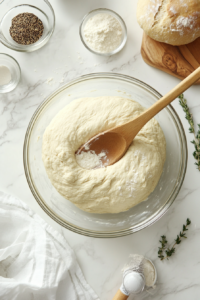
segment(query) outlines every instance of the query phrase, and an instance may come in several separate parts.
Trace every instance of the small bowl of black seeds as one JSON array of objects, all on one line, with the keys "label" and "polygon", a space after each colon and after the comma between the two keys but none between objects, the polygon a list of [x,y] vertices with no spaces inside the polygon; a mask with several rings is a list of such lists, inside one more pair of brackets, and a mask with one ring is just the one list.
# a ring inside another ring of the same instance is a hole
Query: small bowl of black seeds
[{"label": "small bowl of black seeds", "polygon": [[30,1],[16,0],[4,0],[0,5],[0,33],[1,31],[0,39],[1,43],[9,48],[17,51],[26,52],[31,52],[37,50],[42,47],[48,42],[52,35],[54,30],[55,24],[55,16],[54,11],[50,3],[46,0],[34,0],[32,5],[30,5]]}]

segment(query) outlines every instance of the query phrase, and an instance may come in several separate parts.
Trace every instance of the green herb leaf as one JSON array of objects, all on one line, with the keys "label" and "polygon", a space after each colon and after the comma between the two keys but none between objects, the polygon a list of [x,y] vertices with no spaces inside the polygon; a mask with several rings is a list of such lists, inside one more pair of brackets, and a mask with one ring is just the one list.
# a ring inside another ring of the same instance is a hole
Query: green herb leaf
[{"label": "green herb leaf", "polygon": [[194,144],[195,150],[193,153],[193,156],[197,162],[195,162],[195,166],[196,165],[198,170],[200,171],[200,124],[196,125],[198,126],[198,130],[197,134],[195,134],[194,123],[192,114],[190,112],[189,108],[187,104],[187,100],[185,99],[183,94],[182,93],[179,97],[179,102],[182,107],[184,112],[185,112],[185,118],[187,119],[190,126],[189,128],[189,132],[194,134],[194,140],[190,143]]},{"label": "green herb leaf", "polygon": [[[161,236],[161,240],[159,242],[161,243],[161,247],[158,247],[158,259],[159,257],[161,261],[167,258],[168,259],[174,254],[176,250],[175,245],[181,244],[182,238],[187,238],[185,233],[188,229],[187,227],[191,224],[191,220],[188,218],[187,217],[186,224],[183,224],[183,228],[182,230],[177,237],[174,244],[171,248],[169,247],[168,246],[166,250],[167,243],[168,243],[165,235],[163,235]],[[164,257],[163,253],[164,249],[166,254]]]}]

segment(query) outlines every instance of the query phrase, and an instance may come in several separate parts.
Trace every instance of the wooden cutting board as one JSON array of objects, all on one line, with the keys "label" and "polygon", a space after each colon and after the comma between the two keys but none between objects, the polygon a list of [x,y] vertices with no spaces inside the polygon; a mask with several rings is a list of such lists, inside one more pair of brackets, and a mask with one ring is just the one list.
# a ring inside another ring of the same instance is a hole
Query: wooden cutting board
[{"label": "wooden cutting board", "polygon": [[[152,39],[144,33],[142,43],[141,50],[141,54],[145,62],[150,65],[161,70],[170,74],[178,78],[183,79],[193,72],[196,68],[200,66],[200,37],[193,42],[189,44],[180,46],[174,46],[159,42]],[[199,81],[195,84],[200,84],[200,79]]]}]

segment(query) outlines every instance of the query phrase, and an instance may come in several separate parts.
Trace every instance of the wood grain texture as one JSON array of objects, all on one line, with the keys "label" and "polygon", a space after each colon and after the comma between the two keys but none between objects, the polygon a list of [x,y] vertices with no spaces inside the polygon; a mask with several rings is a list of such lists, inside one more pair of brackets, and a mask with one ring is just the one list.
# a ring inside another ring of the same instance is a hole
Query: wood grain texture
[{"label": "wood grain texture", "polygon": [[119,289],[116,294],[112,300],[127,300],[128,298],[128,296],[124,295]]},{"label": "wood grain texture", "polygon": [[[141,54],[144,61],[148,64],[182,80],[192,73],[194,70],[200,66],[200,38],[189,44],[181,46],[174,46],[159,42],[155,41],[144,33],[143,32],[143,36],[141,48]],[[200,79],[195,83],[200,85]]]}]

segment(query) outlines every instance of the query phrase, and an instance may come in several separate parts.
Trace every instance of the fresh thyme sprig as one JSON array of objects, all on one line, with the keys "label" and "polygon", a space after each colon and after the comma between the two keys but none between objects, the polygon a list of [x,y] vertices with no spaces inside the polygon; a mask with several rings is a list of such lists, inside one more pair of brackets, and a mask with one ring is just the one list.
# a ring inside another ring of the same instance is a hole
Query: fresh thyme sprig
[{"label": "fresh thyme sprig", "polygon": [[163,252],[166,247],[167,242],[166,237],[164,234],[162,237],[161,235],[161,240],[159,241],[161,244],[161,248],[160,246],[158,252],[158,256],[162,261],[164,258]]},{"label": "fresh thyme sprig", "polygon": [[190,112],[189,108],[187,104],[187,100],[185,99],[183,94],[182,93],[179,97],[179,102],[182,107],[184,112],[185,112],[186,116],[185,116],[188,121],[189,125],[190,125],[189,130],[189,132],[194,134],[194,140],[190,143],[193,143],[195,148],[195,150],[193,153],[193,155],[196,161],[195,165],[196,165],[198,170],[200,171],[200,124],[198,124],[198,129],[197,134],[195,134],[194,123],[192,114]]},{"label": "fresh thyme sprig", "polygon": [[[168,259],[174,254],[176,249],[175,246],[181,243],[182,239],[183,238],[187,238],[186,235],[186,231],[188,230],[187,226],[191,224],[191,220],[188,218],[187,217],[186,224],[184,224],[182,230],[175,240],[175,242],[172,247],[167,247],[168,240],[167,242],[166,237],[165,235],[161,236],[161,240],[159,242],[161,243],[161,247],[158,248],[158,257],[159,257],[161,261],[167,258]],[[162,252],[165,251],[165,254]]]}]

